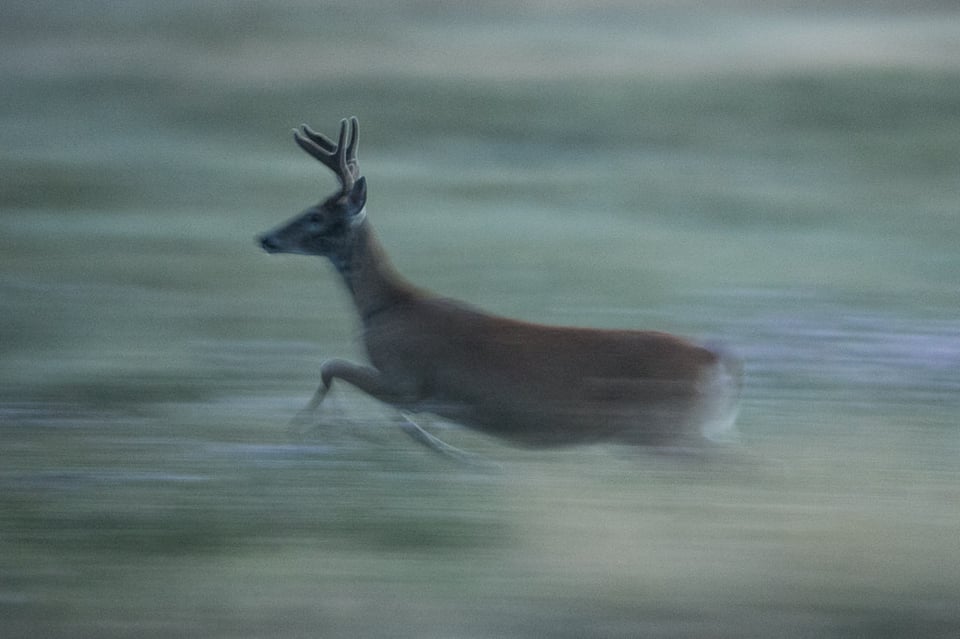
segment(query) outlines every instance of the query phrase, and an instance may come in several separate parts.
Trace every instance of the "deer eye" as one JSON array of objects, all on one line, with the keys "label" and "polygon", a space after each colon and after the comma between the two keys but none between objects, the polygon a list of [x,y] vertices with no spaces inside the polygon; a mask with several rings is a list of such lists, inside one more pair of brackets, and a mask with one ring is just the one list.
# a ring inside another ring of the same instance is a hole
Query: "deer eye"
[{"label": "deer eye", "polygon": [[306,219],[307,225],[308,232],[317,232],[323,229],[326,221],[324,215],[318,212],[310,213]]}]

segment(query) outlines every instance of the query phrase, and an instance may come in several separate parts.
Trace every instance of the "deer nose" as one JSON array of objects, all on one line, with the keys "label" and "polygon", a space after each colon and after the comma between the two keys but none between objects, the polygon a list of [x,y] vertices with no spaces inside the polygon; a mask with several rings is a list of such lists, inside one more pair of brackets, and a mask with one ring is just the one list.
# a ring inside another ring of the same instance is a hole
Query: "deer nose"
[{"label": "deer nose", "polygon": [[265,235],[258,238],[259,243],[263,250],[269,253],[278,252],[281,248],[279,241],[272,235]]}]

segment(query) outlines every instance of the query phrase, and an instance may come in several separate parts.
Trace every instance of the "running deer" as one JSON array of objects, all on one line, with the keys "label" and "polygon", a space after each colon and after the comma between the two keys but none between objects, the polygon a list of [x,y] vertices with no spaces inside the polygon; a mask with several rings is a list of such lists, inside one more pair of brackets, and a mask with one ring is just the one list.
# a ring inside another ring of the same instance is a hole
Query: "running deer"
[{"label": "running deer", "polygon": [[339,273],[359,313],[370,366],[332,358],[321,364],[321,384],[303,414],[310,414],[318,407],[337,378],[400,410],[406,432],[436,451],[457,455],[454,449],[420,428],[407,415],[424,411],[516,444],[535,447],[607,442],[631,445],[685,447],[714,439],[733,425],[739,384],[739,363],[722,352],[661,332],[555,327],[493,316],[463,303],[428,293],[410,284],[394,270],[365,212],[367,186],[357,161],[358,121],[342,120],[337,144],[305,125],[293,132],[296,144],[334,172],[342,186],[336,193],[279,227],[257,238],[265,252],[311,255],[328,258]]}]

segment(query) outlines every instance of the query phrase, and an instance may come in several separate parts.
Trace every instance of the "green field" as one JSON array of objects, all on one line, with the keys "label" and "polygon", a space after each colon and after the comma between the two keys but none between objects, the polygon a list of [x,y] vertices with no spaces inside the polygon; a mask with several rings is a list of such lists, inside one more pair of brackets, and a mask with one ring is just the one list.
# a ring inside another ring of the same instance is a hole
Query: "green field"
[{"label": "green field", "polygon": [[[950,3],[921,2],[900,13],[892,5],[761,3],[496,2],[472,11],[447,3],[60,2],[8,2],[0,11],[0,531],[0,637],[209,638],[957,637],[960,624],[960,14]],[[391,411],[347,387],[339,387],[319,432],[294,438],[286,424],[312,394],[325,356],[361,358],[356,317],[332,267],[313,258],[265,256],[252,238],[330,193],[333,177],[293,145],[289,130],[303,121],[331,135],[347,114],[361,120],[360,160],[369,184],[369,215],[397,267],[418,284],[505,315],[558,324],[657,329],[725,343],[746,362],[738,444],[708,460],[608,449],[519,450],[448,424],[431,425],[445,440],[497,463],[500,469],[465,469],[430,454],[390,424]]]}]

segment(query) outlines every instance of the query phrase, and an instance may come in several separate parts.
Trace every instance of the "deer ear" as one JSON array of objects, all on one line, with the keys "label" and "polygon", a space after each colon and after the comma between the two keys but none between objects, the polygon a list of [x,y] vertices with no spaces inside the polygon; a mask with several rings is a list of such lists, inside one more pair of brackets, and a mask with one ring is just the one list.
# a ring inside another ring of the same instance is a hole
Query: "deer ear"
[{"label": "deer ear", "polygon": [[361,175],[355,182],[348,196],[348,200],[352,213],[358,215],[365,205],[366,199],[366,184],[365,177]]}]

